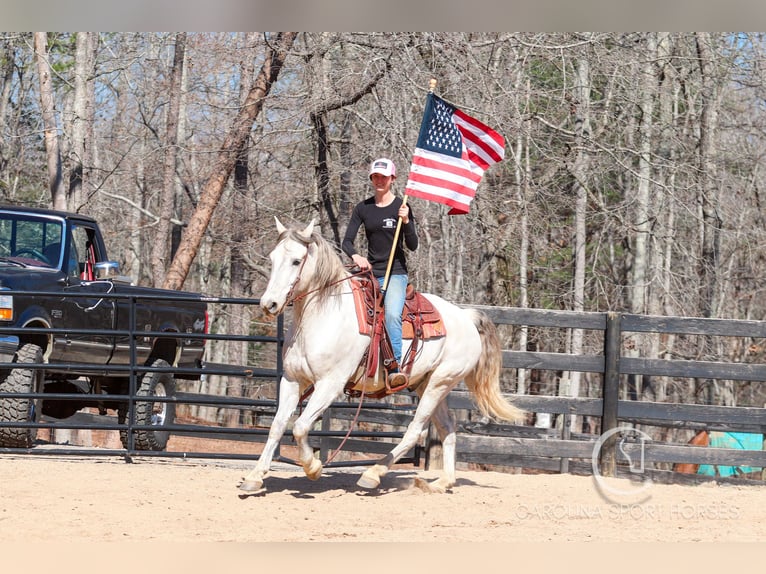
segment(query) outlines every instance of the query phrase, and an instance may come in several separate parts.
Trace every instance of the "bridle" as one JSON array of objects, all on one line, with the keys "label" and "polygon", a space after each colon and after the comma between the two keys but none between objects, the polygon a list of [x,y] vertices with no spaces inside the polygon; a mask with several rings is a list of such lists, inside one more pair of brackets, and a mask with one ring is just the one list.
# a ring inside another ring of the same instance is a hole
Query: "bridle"
[{"label": "bridle", "polygon": [[307,249],[306,253],[302,259],[298,272],[290,287],[286,296],[285,303],[286,306],[291,304],[305,296],[307,293],[298,296],[293,298],[293,292],[297,284],[299,283],[304,266],[308,257],[308,248],[309,244],[307,242],[306,245]]}]

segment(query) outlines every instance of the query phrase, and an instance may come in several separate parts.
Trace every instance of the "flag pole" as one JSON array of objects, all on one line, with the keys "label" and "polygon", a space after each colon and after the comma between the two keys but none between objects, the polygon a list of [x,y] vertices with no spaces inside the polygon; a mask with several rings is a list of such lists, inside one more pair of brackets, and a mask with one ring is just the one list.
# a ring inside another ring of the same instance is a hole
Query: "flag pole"
[{"label": "flag pole", "polygon": [[[381,289],[384,297],[386,292],[394,257],[397,243],[399,238],[402,222],[402,218],[398,216],[397,225],[395,231],[394,238],[388,261],[383,284]],[[433,93],[437,83],[437,79],[433,78],[429,82],[429,92]],[[407,205],[408,197],[405,192],[402,203],[402,207]]]}]

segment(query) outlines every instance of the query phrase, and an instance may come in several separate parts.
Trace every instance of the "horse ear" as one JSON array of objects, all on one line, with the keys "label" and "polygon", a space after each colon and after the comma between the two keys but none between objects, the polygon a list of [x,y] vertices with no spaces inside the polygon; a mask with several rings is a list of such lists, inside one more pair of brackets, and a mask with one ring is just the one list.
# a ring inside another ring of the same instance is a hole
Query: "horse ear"
[{"label": "horse ear", "polygon": [[278,235],[280,235],[286,231],[286,230],[285,226],[281,223],[277,216],[275,216],[275,220],[278,233]]},{"label": "horse ear", "polygon": [[298,233],[298,234],[303,240],[307,242],[307,243],[311,241],[312,236],[315,223],[315,219],[312,218],[311,222],[307,225],[305,229]]}]

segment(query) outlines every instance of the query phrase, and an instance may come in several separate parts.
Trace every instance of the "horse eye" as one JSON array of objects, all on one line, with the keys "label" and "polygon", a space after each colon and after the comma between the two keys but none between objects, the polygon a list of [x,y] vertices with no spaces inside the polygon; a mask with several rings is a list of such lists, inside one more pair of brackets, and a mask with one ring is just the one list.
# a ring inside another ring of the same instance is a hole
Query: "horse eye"
[{"label": "horse eye", "polygon": [[299,266],[301,264],[301,260],[299,259],[294,259],[292,263],[294,267],[295,266]]}]

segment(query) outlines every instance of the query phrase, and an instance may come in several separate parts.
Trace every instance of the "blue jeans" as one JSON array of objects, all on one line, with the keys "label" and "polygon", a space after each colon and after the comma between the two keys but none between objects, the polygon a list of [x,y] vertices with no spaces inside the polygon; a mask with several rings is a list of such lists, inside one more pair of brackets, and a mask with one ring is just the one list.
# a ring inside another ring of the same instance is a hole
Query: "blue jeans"
[{"label": "blue jeans", "polygon": [[[402,313],[404,308],[408,278],[406,274],[389,275],[389,278],[384,301],[386,329],[392,346],[394,356],[399,364],[400,369],[402,366]],[[383,287],[384,277],[378,277],[379,286]]]}]

